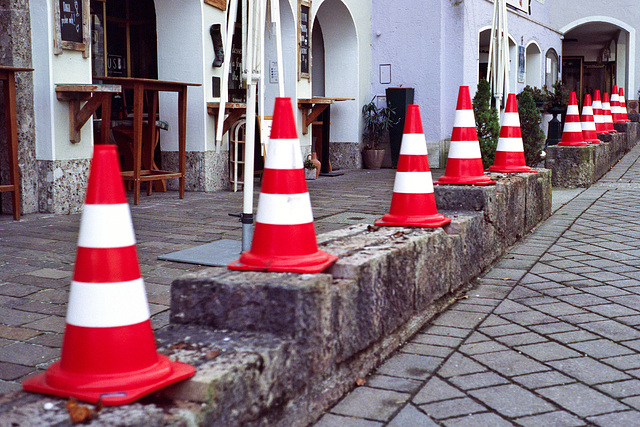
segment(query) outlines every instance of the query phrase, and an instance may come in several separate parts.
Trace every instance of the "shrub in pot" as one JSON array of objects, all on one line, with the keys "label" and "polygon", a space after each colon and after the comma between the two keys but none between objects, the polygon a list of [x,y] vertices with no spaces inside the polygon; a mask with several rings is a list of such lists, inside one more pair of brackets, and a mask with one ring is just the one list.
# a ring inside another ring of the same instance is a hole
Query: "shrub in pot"
[{"label": "shrub in pot", "polygon": [[366,168],[371,169],[380,169],[384,157],[385,151],[381,146],[387,136],[389,128],[393,123],[392,114],[393,116],[393,109],[386,107],[378,107],[375,103],[375,96],[371,101],[362,107],[362,115],[364,127],[363,132],[363,140],[364,144],[363,155],[363,160]]}]

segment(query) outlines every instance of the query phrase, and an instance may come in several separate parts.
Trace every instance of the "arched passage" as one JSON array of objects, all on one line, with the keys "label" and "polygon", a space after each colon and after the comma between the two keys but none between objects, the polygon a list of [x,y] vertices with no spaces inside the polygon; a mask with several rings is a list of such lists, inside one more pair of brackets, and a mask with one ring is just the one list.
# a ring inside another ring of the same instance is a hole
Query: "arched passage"
[{"label": "arched passage", "polygon": [[525,73],[525,84],[534,87],[540,88],[542,85],[542,67],[541,52],[540,48],[536,42],[532,41],[526,46]]},{"label": "arched passage", "polygon": [[635,60],[635,28],[617,19],[603,16],[595,16],[581,19],[573,22],[561,29],[565,34],[563,42],[562,73],[562,79],[569,90],[577,92],[580,100],[586,94],[598,89],[609,93],[614,85],[625,88],[627,93],[634,88]]},{"label": "arched passage", "polygon": [[[358,78],[358,44],[355,24],[350,11],[341,0],[326,0],[321,3],[316,13],[312,29],[321,31],[322,43],[316,43],[312,44],[312,93],[323,93],[325,97],[348,98],[355,98],[355,101],[337,102],[331,106],[331,142],[355,142],[359,141],[358,123],[360,119],[359,113]],[[323,58],[324,68],[319,67],[313,64],[316,57]],[[312,43],[318,37],[312,33]]]}]

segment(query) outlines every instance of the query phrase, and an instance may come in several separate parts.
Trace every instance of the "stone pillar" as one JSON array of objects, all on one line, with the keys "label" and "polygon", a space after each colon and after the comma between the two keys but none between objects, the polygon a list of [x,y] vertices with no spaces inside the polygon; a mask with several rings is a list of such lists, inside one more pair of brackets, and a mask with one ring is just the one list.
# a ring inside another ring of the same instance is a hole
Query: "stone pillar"
[{"label": "stone pillar", "polygon": [[[38,211],[37,195],[38,179],[35,157],[35,146],[33,78],[31,72],[17,72],[16,78],[18,151],[20,174],[21,200],[22,213],[32,213]],[[32,59],[29,0],[0,0],[0,64],[7,66],[22,67],[32,67]],[[0,97],[0,179],[2,183],[9,183],[7,156],[7,144],[3,97]],[[4,213],[11,212],[10,193],[0,193],[2,200],[2,209]]]}]

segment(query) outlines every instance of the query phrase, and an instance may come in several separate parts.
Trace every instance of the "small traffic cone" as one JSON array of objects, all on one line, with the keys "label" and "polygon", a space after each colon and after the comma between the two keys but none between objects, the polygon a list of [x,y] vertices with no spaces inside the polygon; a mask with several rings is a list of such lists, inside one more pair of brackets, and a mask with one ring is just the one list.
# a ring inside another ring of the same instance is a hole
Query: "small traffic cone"
[{"label": "small traffic cone", "polygon": [[243,252],[239,259],[229,264],[227,268],[235,270],[270,271],[276,272],[315,273],[321,272],[337,260],[337,256],[331,255],[318,249],[309,194],[304,175],[302,158],[290,98],[276,98],[270,138],[259,199],[254,233],[250,250]]},{"label": "small traffic cone", "polygon": [[626,106],[626,101],[624,95],[624,91],[622,87],[620,87],[619,90],[619,100],[620,108],[621,120],[624,122],[631,122],[628,118],[628,112]]},{"label": "small traffic cone", "polygon": [[594,115],[592,106],[591,97],[588,93],[587,95],[586,93],[583,105],[582,114],[582,118],[581,125],[583,138],[585,142],[592,143],[600,143],[600,141],[597,137],[596,128],[594,119]]},{"label": "small traffic cone", "polygon": [[577,97],[575,92],[571,92],[569,104],[567,110],[563,132],[561,141],[556,145],[561,146],[586,146],[589,144],[583,140],[582,130],[580,117],[577,102]]},{"label": "small traffic cone", "polygon": [[426,140],[424,134],[418,105],[408,105],[391,204],[390,212],[374,223],[379,226],[402,226],[435,228],[449,223],[451,219],[439,214],[436,206],[431,172],[429,167]]},{"label": "small traffic cone", "polygon": [[503,122],[500,131],[494,163],[488,170],[493,172],[514,173],[535,173],[537,172],[526,165],[524,154],[524,147],[521,132],[520,123],[517,105],[517,98],[515,93],[510,93],[508,96],[505,110],[503,116]]},{"label": "small traffic cone", "polygon": [[117,150],[115,145],[96,145],[88,182],[86,201],[81,219],[75,268],[70,290],[65,331],[60,360],[54,363],[43,373],[25,380],[23,386],[24,390],[74,398],[94,403],[100,400],[106,405],[124,405],[168,385],[190,377],[195,373],[195,368],[187,364],[171,361],[166,357],[157,353],[151,324],[144,283],[141,277],[135,243],[134,231],[121,177]]},{"label": "small traffic cone", "polygon": [[484,174],[484,172],[472,105],[468,86],[460,86],[455,115],[450,147],[445,172],[435,184],[456,185],[487,185],[496,183]]},{"label": "small traffic cone", "polygon": [[596,134],[606,134],[609,132],[605,128],[603,111],[602,110],[602,104],[600,92],[599,90],[595,90],[594,94],[594,98],[592,103],[592,107],[594,115],[594,121],[596,128]]},{"label": "small traffic cone", "polygon": [[604,124],[606,131],[610,134],[617,133],[613,125],[613,117],[611,113],[611,109],[609,95],[606,91],[603,96],[602,106],[603,108],[603,112]]},{"label": "small traffic cone", "polygon": [[610,98],[610,102],[611,112],[613,123],[620,123],[624,121],[621,116],[621,110],[619,100],[619,93],[617,85],[614,85]]}]

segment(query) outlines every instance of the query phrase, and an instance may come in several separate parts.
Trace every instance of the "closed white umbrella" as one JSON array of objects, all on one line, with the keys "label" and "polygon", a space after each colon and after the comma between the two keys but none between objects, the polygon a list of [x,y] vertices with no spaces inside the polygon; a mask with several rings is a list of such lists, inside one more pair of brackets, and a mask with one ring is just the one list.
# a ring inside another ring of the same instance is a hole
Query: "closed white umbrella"
[{"label": "closed white umbrella", "polygon": [[509,46],[506,5],[506,0],[494,0],[494,9],[491,32],[488,69],[487,79],[491,84],[493,95],[496,100],[496,107],[501,108],[503,98],[505,93],[509,94],[509,79],[508,79],[510,67],[509,62]]}]

